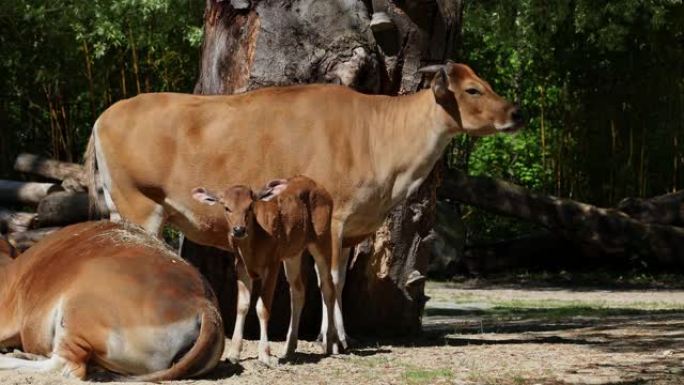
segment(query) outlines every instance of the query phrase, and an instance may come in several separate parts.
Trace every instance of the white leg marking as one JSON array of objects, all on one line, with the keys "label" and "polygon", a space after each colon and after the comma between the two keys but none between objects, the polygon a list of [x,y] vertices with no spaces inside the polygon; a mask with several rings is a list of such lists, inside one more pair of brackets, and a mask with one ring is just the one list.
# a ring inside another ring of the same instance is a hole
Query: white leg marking
[{"label": "white leg marking", "polygon": [[161,239],[163,227],[164,221],[164,207],[161,205],[156,205],[155,208],[146,221],[144,227],[146,231],[150,234],[155,235]]},{"label": "white leg marking", "polygon": [[342,307],[342,295],[346,279],[349,254],[350,248],[342,248],[338,260],[339,262],[337,266],[331,270],[332,279],[335,290],[336,299],[334,309],[334,316],[335,326],[341,343],[346,349],[347,343],[346,332],[344,326]]},{"label": "white leg marking", "polygon": [[252,282],[243,264],[240,261],[237,265],[238,284],[238,292],[236,318],[233,335],[232,337],[230,351],[228,357],[231,362],[236,363],[239,361],[242,345],[244,325],[247,313],[249,309],[251,296]]},{"label": "white leg marking", "polygon": [[26,372],[49,372],[62,370],[66,364],[66,360],[56,355],[42,360],[30,360],[11,357],[4,355],[0,355],[0,370],[16,370]]},{"label": "white leg marking", "polygon": [[268,312],[265,307],[262,297],[260,296],[257,302],[256,307],[257,314],[259,319],[260,331],[260,338],[258,348],[258,360],[269,366],[272,364],[271,359],[269,343],[268,338],[268,322],[269,316]]}]

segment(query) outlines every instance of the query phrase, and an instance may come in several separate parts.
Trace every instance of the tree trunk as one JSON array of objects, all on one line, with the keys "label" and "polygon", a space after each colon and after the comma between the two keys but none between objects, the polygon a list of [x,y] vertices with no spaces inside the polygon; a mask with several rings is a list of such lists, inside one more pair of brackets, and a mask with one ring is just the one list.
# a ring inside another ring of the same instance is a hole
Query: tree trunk
[{"label": "tree trunk", "polygon": [[[371,2],[359,0],[324,1],[285,0],[253,1],[249,7],[238,6],[238,2],[207,0],[200,74],[194,92],[204,94],[230,94],[267,86],[323,82],[343,84],[367,93],[397,94],[414,92],[421,87],[421,79],[415,71],[425,64],[442,63],[453,56],[460,25],[461,8],[458,0],[387,2],[384,10],[392,20],[390,28],[375,33],[370,29]],[[407,334],[418,330],[424,300],[422,278],[426,271],[429,252],[428,241],[433,222],[435,178],[431,177],[425,187],[408,203],[396,208],[377,239],[386,236],[382,247],[374,247],[375,253],[357,256],[345,290],[344,311],[350,333],[369,332],[376,334]],[[222,292],[225,285],[233,285],[234,277],[232,259],[224,256],[220,267],[216,267],[217,261],[191,257],[215,285],[217,291]],[[315,279],[310,277],[301,329],[303,334],[316,335],[320,322],[320,300]],[[272,320],[272,325],[286,321],[289,310],[286,286],[281,278],[275,300],[274,316],[283,308],[283,321]],[[227,327],[234,319],[235,295],[231,294],[221,303]],[[366,317],[366,309],[374,309],[374,317]],[[193,247],[193,254],[205,253]],[[273,327],[283,330],[287,324]]]},{"label": "tree trunk", "polygon": [[621,253],[649,258],[662,265],[684,267],[684,229],[679,227],[645,223],[637,220],[618,210],[602,208],[579,202],[531,192],[520,186],[491,178],[469,176],[459,171],[451,170],[440,192],[440,196],[502,214],[516,217],[531,221],[552,230],[560,232],[563,236],[574,241],[592,245],[609,254]]},{"label": "tree trunk", "polygon": [[642,222],[656,224],[667,225],[684,226],[684,190],[680,190],[669,194],[662,195],[647,199],[633,198],[624,198],[618,205],[618,209],[627,214],[631,217]]}]

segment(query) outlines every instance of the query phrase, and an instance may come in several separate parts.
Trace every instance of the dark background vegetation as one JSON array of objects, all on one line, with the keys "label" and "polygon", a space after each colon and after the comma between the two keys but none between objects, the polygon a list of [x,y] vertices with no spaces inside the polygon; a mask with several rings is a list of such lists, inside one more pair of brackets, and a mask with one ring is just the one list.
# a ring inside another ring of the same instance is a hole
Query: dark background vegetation
[{"label": "dark background vegetation", "polygon": [[[619,0],[600,2],[589,0],[491,0],[465,2],[461,61],[468,63],[500,93],[521,103],[530,121],[525,130],[515,135],[500,135],[476,140],[463,136],[456,139],[447,158],[449,167],[458,167],[472,174],[503,178],[541,192],[609,207],[625,197],[648,197],[684,188],[684,7],[681,0]],[[23,150],[67,161],[80,161],[92,125],[98,114],[115,101],[143,92],[162,91],[192,92],[198,69],[204,0],[86,0],[60,1],[21,0],[0,2],[0,177],[21,179],[11,168],[17,154]],[[461,211],[469,244],[505,238],[533,231],[529,224],[466,207]]]}]

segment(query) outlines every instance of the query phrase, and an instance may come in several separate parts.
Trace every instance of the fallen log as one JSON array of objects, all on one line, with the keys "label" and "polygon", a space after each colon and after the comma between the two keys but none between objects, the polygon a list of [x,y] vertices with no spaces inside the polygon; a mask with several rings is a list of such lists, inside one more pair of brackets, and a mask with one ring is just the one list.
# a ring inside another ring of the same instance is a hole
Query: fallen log
[{"label": "fallen log", "polygon": [[556,233],[544,230],[542,231],[513,238],[467,246],[458,262],[456,270],[460,272],[477,275],[488,273],[504,272],[513,268],[538,269],[580,268],[586,265],[587,261],[593,260],[603,254],[591,245],[574,243]]},{"label": "fallen log", "polygon": [[501,214],[520,218],[539,224],[553,231],[558,231],[565,237],[574,241],[588,243],[607,253],[623,253],[649,258],[663,265],[684,267],[684,228],[646,223],[641,222],[616,209],[606,209],[575,201],[531,192],[520,186],[493,178],[469,176],[459,171],[449,170],[438,193],[442,199],[451,199]]},{"label": "fallen log", "polygon": [[63,181],[67,179],[73,180],[82,186],[87,186],[87,177],[83,166],[78,164],[59,161],[52,159],[40,157],[36,155],[28,153],[22,153],[15,159],[14,168],[17,171],[32,174],[55,180]]},{"label": "fallen log", "polygon": [[50,183],[24,182],[5,180],[0,180],[0,202],[15,204],[17,203],[24,204],[36,204],[47,195],[51,193],[64,190],[60,185]]},{"label": "fallen log", "polygon": [[14,259],[19,253],[6,239],[2,238],[0,238],[0,265],[7,262],[7,260],[3,261],[3,257],[8,258]]},{"label": "fallen log", "polygon": [[624,198],[618,205],[618,209],[633,218],[642,222],[655,224],[684,226],[684,190],[679,191],[647,199],[635,198]]},{"label": "fallen log", "polygon": [[23,232],[12,233],[8,235],[8,242],[15,248],[20,252],[24,252],[24,251],[50,234],[60,229],[60,227],[49,227],[47,228],[43,228],[31,230]]},{"label": "fallen log", "polygon": [[25,212],[18,212],[0,208],[0,231],[5,232],[16,232],[27,231],[34,225],[37,214]]},{"label": "fallen log", "polygon": [[38,227],[58,226],[62,226],[92,219],[99,219],[103,217],[102,210],[95,206],[91,207],[89,200],[88,194],[84,192],[79,192],[61,191],[49,195],[42,199],[38,205],[36,222]]}]

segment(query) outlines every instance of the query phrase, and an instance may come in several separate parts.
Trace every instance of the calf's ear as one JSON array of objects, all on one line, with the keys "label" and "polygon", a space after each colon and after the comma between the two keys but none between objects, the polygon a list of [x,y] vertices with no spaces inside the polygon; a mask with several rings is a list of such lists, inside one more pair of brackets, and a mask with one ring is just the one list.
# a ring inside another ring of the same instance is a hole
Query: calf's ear
[{"label": "calf's ear", "polygon": [[203,187],[197,187],[192,190],[192,197],[199,202],[203,204],[209,205],[213,205],[217,203],[219,199],[216,195],[210,192]]},{"label": "calf's ear", "polygon": [[257,222],[270,236],[275,237],[277,236],[277,231],[280,225],[280,217],[279,212],[277,208],[274,203],[261,203],[259,204],[255,204],[253,211]]},{"label": "calf's ear", "polygon": [[284,179],[278,179],[276,180],[272,180],[267,183],[265,187],[260,190],[256,195],[256,199],[264,201],[269,201],[284,191],[287,186],[287,181]]}]

